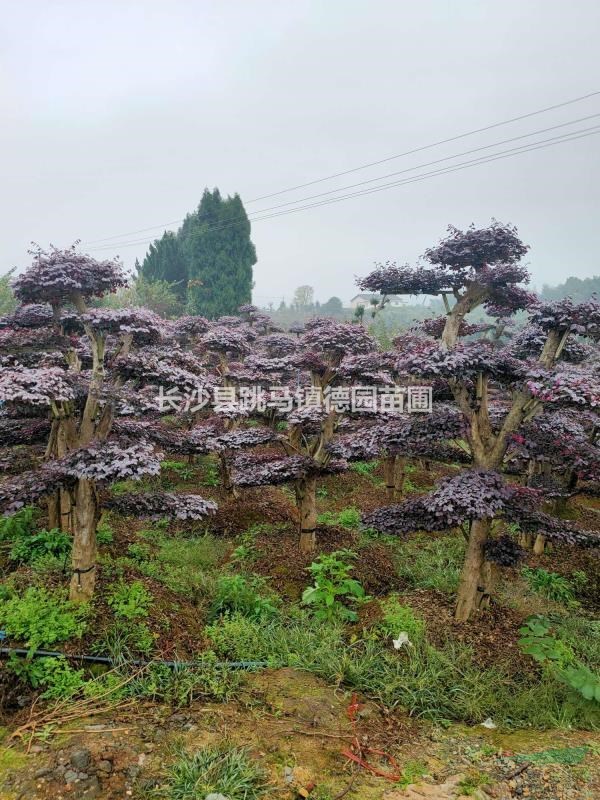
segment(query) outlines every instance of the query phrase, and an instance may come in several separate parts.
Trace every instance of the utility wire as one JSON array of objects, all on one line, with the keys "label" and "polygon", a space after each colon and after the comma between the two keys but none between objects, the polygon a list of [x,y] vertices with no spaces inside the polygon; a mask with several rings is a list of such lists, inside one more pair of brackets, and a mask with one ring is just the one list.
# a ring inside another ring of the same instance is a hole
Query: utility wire
[{"label": "utility wire", "polygon": [[[246,204],[256,202],[313,185],[375,166],[403,157],[480,133],[570,105],[600,95],[600,91],[596,91],[531,112],[469,131],[388,157],[333,174],[248,200]],[[178,219],[170,222],[103,238],[89,241],[83,244],[93,244],[130,236],[181,223],[184,219]]]},{"label": "utility wire", "polygon": [[[278,217],[320,206],[327,205],[360,196],[374,193],[399,186],[422,181],[428,178],[457,171],[529,152],[588,137],[600,133],[600,125],[592,127],[533,143],[513,148],[493,154],[428,172],[398,181],[392,182],[293,208],[262,216],[269,209],[265,209],[255,212],[256,216],[241,219],[210,227],[190,236],[190,239],[195,239],[214,231],[240,224],[244,224]],[[128,247],[148,243],[146,238],[128,242],[105,245],[90,249],[95,251],[102,250],[113,250],[117,247]]]},{"label": "utility wire", "polygon": [[293,201],[289,201],[259,210],[256,214],[300,203],[309,200],[333,194],[369,184],[402,174],[420,169],[467,155],[519,140],[565,127],[599,117],[600,112],[570,121],[499,141],[427,162],[423,163],[397,171],[385,174],[378,177],[319,193]]}]

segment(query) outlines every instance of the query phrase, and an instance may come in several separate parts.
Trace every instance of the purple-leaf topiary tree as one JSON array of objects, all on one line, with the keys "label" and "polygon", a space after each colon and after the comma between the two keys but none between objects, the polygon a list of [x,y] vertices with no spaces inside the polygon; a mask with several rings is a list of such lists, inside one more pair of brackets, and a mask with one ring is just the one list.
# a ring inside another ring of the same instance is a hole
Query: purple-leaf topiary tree
[{"label": "purple-leaf topiary tree", "polygon": [[[520,241],[515,228],[494,221],[488,228],[460,230],[450,227],[448,237],[437,246],[426,251],[425,258],[431,265],[416,267],[388,265],[378,268],[358,283],[360,287],[384,294],[434,294],[443,297],[447,313],[441,335],[438,323],[430,328],[440,339],[424,338],[399,351],[396,368],[399,374],[427,380],[441,380],[447,384],[464,419],[465,435],[474,471],[500,473],[512,437],[522,425],[542,412],[548,403],[579,404],[583,409],[597,404],[597,377],[561,362],[560,358],[574,336],[598,339],[600,306],[595,300],[577,305],[569,301],[542,304],[522,286],[528,282],[528,271],[520,262],[528,248]],[[517,348],[479,340],[461,342],[461,335],[474,332],[466,325],[465,317],[480,305],[493,316],[506,318],[516,311],[532,311],[531,322],[543,334],[534,361],[523,358]],[[464,622],[492,590],[490,573],[486,566],[486,549],[494,513],[471,516],[466,557],[461,577],[455,614],[457,620]],[[404,504],[389,514],[408,515],[404,524],[418,530],[430,511],[425,499]]]}]

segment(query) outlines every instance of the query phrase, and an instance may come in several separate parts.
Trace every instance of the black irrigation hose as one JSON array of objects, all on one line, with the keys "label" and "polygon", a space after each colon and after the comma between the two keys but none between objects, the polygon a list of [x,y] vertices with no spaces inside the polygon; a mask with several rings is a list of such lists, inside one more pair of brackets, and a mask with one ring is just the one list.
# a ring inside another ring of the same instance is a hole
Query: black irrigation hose
[{"label": "black irrigation hose", "polygon": [[[24,648],[0,648],[0,658],[5,658],[14,655],[19,657],[38,658],[44,657],[63,658],[86,663],[93,663],[114,666],[124,663],[142,667],[157,664],[163,665],[173,669],[188,667],[203,667],[201,663],[196,662],[155,659],[150,661],[134,659],[123,662],[106,656],[97,656],[86,654],[69,654],[57,651],[38,650],[30,651]],[[217,662],[209,666],[223,667],[240,670],[258,668],[264,668],[269,666],[268,662],[262,661],[235,661],[231,662]]]}]

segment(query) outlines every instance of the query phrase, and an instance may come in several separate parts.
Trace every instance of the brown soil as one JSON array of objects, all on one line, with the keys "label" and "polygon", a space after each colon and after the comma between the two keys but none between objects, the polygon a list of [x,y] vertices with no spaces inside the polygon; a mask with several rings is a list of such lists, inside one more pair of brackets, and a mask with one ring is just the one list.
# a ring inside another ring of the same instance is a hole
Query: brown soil
[{"label": "brown soil", "polygon": [[456,623],[453,618],[455,597],[430,590],[406,593],[402,595],[402,601],[411,607],[425,620],[428,638],[432,644],[440,646],[449,641],[459,642],[472,648],[474,661],[484,667],[499,665],[511,673],[524,672],[532,672],[532,662],[530,658],[523,655],[516,642],[520,638],[519,629],[523,622],[523,615],[511,609],[494,605],[476,615],[466,624]]},{"label": "brown soil", "polygon": [[[310,582],[310,576],[307,569],[318,554],[329,553],[343,549],[357,549],[358,537],[356,533],[343,528],[332,526],[322,526],[317,529],[317,552],[313,555],[304,555],[300,553],[298,543],[298,530],[293,527],[261,534],[256,538],[256,551],[258,556],[252,565],[253,570],[258,574],[268,578],[274,589],[286,599],[297,600]],[[377,543],[360,547],[353,571],[353,576],[360,581],[367,593],[379,596],[385,595],[399,586],[391,552],[387,546]]]},{"label": "brown soil", "polygon": [[[129,797],[142,797],[159,788],[155,796],[166,796],[166,770],[176,757],[172,747],[176,742],[191,753],[205,746],[225,743],[246,748],[266,773],[269,786],[266,799],[294,800],[301,796],[349,797],[353,800],[401,800],[405,797],[454,800],[460,792],[443,792],[441,786],[456,786],[466,774],[487,777],[483,798],[531,797],[537,800],[593,800],[599,788],[600,756],[589,748],[580,767],[530,765],[522,771],[514,756],[555,748],[593,746],[595,735],[568,731],[504,733],[477,727],[453,726],[447,730],[403,716],[400,712],[386,713],[371,703],[359,703],[356,731],[364,755],[374,767],[390,767],[366,748],[377,749],[395,758],[401,771],[419,762],[424,773],[405,794],[395,783],[353,765],[342,752],[353,744],[353,732],[347,715],[352,694],[328,687],[312,675],[287,669],[248,676],[246,687],[239,701],[223,704],[194,702],[190,707],[175,710],[163,705],[139,704],[132,708],[74,720],[51,732],[48,738],[35,741],[28,755],[20,742],[0,744],[0,797],[7,800],[48,800],[58,798],[118,800]],[[68,782],[71,758],[83,750],[89,760],[84,772]]]}]

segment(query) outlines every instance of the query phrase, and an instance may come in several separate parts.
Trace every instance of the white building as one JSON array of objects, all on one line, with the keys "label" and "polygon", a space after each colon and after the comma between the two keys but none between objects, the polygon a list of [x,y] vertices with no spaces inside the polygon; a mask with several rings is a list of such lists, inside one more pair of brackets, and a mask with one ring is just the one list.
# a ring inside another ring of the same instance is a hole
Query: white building
[{"label": "white building", "polygon": [[[366,310],[375,303],[379,303],[383,299],[381,295],[374,293],[361,293],[351,298],[349,305],[351,309],[355,309],[359,306],[364,306]],[[394,307],[398,307],[405,304],[405,300],[401,297],[397,295],[386,295],[386,306]]]}]

